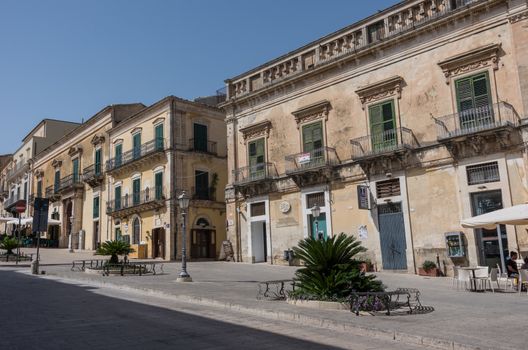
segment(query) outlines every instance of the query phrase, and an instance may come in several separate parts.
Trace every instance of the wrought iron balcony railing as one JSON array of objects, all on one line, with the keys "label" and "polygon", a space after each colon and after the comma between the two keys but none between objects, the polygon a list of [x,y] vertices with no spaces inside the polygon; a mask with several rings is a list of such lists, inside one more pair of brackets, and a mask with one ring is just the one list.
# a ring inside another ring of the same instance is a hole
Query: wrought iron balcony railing
[{"label": "wrought iron balcony railing", "polygon": [[78,186],[82,186],[82,175],[80,174],[71,174],[67,176],[60,179],[60,182],[57,189],[56,188],[56,192],[60,192],[72,189]]},{"label": "wrought iron balcony railing", "polygon": [[304,152],[291,155],[285,157],[286,165],[286,174],[307,171],[313,170],[319,168],[337,165],[340,161],[334,148],[327,147],[323,147],[308,152]]},{"label": "wrought iron balcony railing", "polygon": [[510,126],[514,127],[520,125],[520,118],[513,106],[505,102],[498,103],[470,109],[460,112],[434,119],[437,127],[437,136],[438,140],[446,139],[473,134],[502,127]]},{"label": "wrought iron balcony railing", "polygon": [[191,189],[192,195],[191,199],[196,200],[203,200],[216,201],[216,189],[212,187],[206,187],[200,188],[192,187]]},{"label": "wrought iron balcony railing", "polygon": [[121,167],[139,160],[144,158],[150,155],[155,153],[164,151],[166,148],[165,143],[165,139],[155,139],[143,144],[139,147],[135,148],[124,153],[120,156],[109,159],[106,163],[106,171],[112,171],[117,169]]},{"label": "wrought iron balcony railing", "polygon": [[189,139],[189,150],[191,151],[207,153],[213,154],[217,154],[217,142],[211,141],[202,140],[192,138],[194,139]]},{"label": "wrought iron balcony railing", "polygon": [[262,163],[251,166],[248,166],[233,170],[234,180],[234,185],[240,185],[259,181],[270,180],[279,177],[274,163]]},{"label": "wrought iron balcony railing", "polygon": [[111,200],[107,202],[107,213],[112,213],[127,209],[138,207],[151,203],[159,202],[163,202],[165,199],[165,192],[163,187],[159,186],[154,186],[156,187],[151,187],[136,193],[128,194],[116,199]]},{"label": "wrought iron balcony railing", "polygon": [[13,206],[20,198],[16,197],[18,196],[14,196],[9,198],[4,202],[4,209],[7,209]]},{"label": "wrought iron balcony railing", "polygon": [[88,182],[93,181],[97,179],[101,179],[103,176],[103,167],[101,163],[97,163],[89,166],[83,169],[83,176],[82,174],[83,181]]},{"label": "wrought iron balcony railing", "polygon": [[14,167],[7,171],[6,176],[7,179],[11,179],[29,168],[27,161],[23,158],[16,163]]},{"label": "wrought iron balcony railing", "polygon": [[387,153],[390,153],[405,149],[413,149],[419,146],[418,142],[412,131],[413,130],[403,127],[384,131],[380,133],[376,133],[351,140],[352,150],[352,159],[358,159],[365,158]]}]

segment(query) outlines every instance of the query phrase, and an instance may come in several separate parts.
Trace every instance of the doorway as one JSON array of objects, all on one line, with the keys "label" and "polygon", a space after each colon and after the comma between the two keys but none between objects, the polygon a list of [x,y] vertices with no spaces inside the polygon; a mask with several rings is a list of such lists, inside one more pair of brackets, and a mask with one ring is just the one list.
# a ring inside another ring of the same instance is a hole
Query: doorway
[{"label": "doorway", "polygon": [[321,214],[317,217],[317,221],[311,214],[309,216],[311,237],[316,240],[326,240],[327,238],[326,213],[319,213]]},{"label": "doorway", "polygon": [[195,229],[191,231],[192,238],[191,253],[191,259],[214,259],[216,256],[215,231],[206,229]]},{"label": "doorway", "polygon": [[[484,266],[495,267],[501,264],[500,257],[500,247],[496,229],[491,230],[483,229],[476,229],[475,234],[478,250],[479,264]],[[493,190],[495,191],[490,191],[475,193],[471,193],[472,212],[473,216],[481,215],[487,213],[504,208],[503,207],[501,190]],[[508,257],[508,243],[505,225],[500,225],[502,244],[504,257]]]},{"label": "doorway", "polygon": [[266,221],[256,221],[251,223],[251,236],[252,254],[255,263],[262,262],[267,262],[267,251],[266,228]]},{"label": "doorway", "polygon": [[99,247],[99,221],[94,221],[93,232],[93,240],[92,249],[95,250]]},{"label": "doorway", "polygon": [[161,228],[157,228],[152,230],[152,258],[164,258],[165,256],[165,229]]},{"label": "doorway", "polygon": [[406,247],[406,242],[404,221],[401,203],[389,203],[389,204],[378,205],[378,216],[380,240],[383,268],[385,270],[407,270]]}]

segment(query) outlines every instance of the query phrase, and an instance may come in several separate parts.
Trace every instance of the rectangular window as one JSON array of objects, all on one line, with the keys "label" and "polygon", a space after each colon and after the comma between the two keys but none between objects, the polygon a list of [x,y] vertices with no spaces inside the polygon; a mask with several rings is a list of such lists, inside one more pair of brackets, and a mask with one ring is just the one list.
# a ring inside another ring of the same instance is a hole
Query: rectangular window
[{"label": "rectangular window", "polygon": [[100,207],[100,203],[99,198],[98,196],[93,198],[93,217],[94,219],[99,218]]},{"label": "rectangular window", "polygon": [[159,172],[155,174],[155,199],[157,200],[161,200],[163,197],[163,173],[161,172]]},{"label": "rectangular window", "polygon": [[390,179],[392,180],[381,181],[376,183],[376,190],[377,198],[383,198],[402,195],[401,194],[400,186],[400,182],[399,179]]},{"label": "rectangular window", "polygon": [[474,185],[487,183],[500,181],[499,171],[497,162],[491,162],[489,163],[475,165],[466,167],[468,185]]},{"label": "rectangular window", "polygon": [[79,160],[80,159],[76,158],[72,160],[72,175],[73,179],[72,179],[74,184],[79,182]]},{"label": "rectangular window", "polygon": [[54,183],[54,190],[55,194],[59,189],[60,185],[60,170],[56,170],[55,172]]},{"label": "rectangular window", "polygon": [[196,199],[208,200],[209,198],[209,187],[208,172],[200,171],[195,171],[195,195]]},{"label": "rectangular window", "polygon": [[324,192],[317,192],[319,193],[314,193],[306,195],[306,208],[308,209],[312,208],[316,205],[320,207],[325,207],[325,199]]},{"label": "rectangular window", "polygon": [[96,151],[95,149],[94,160],[94,172],[95,176],[100,176],[102,172],[102,165],[101,167],[102,159],[102,151],[101,149],[97,149]]},{"label": "rectangular window", "polygon": [[265,215],[266,214],[265,207],[265,202],[261,202],[257,203],[252,203],[250,207],[251,211],[251,215],[252,217]]},{"label": "rectangular window", "polygon": [[115,210],[120,210],[121,208],[121,199],[122,201],[121,192],[121,186],[116,186],[114,192]]},{"label": "rectangular window", "polygon": [[133,135],[133,158],[136,159],[140,157],[141,157],[141,133],[137,133]]},{"label": "rectangular window", "polygon": [[265,177],[265,173],[266,169],[265,164],[265,147],[264,138],[262,138],[248,143],[248,152],[249,174],[250,179],[256,179]]},{"label": "rectangular window", "polygon": [[42,181],[40,178],[37,182],[37,196],[38,198],[42,198]]},{"label": "rectangular window", "polygon": [[316,122],[302,127],[302,131],[303,153],[309,153],[308,161],[304,161],[301,165],[307,167],[315,166],[320,163],[324,163],[325,159],[324,141],[323,137],[322,122]]},{"label": "rectangular window", "polygon": [[164,133],[163,124],[160,124],[155,127],[155,144],[156,150],[163,150],[164,146]]},{"label": "rectangular window", "polygon": [[372,150],[377,151],[383,150],[395,146],[397,143],[397,137],[394,107],[394,100],[384,102],[369,106],[368,113],[369,111],[369,117],[371,138]]},{"label": "rectangular window", "polygon": [[208,135],[207,130],[207,126],[199,124],[194,124],[194,150],[202,152],[206,152],[208,151],[207,147]]},{"label": "rectangular window", "polygon": [[455,81],[457,104],[459,115],[460,129],[476,128],[490,124],[494,122],[493,112],[488,73],[484,72],[467,78],[459,79]]},{"label": "rectangular window", "polygon": [[133,205],[139,205],[140,203],[140,180],[139,178],[133,180]]},{"label": "rectangular window", "polygon": [[115,147],[115,166],[120,166],[122,163],[122,144],[117,144]]}]

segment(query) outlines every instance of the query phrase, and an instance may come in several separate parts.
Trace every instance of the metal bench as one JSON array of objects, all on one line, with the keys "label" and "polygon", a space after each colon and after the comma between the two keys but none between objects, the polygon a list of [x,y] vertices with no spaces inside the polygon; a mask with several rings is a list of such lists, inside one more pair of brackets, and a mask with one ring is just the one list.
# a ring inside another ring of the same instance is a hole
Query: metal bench
[{"label": "metal bench", "polygon": [[[261,299],[272,300],[285,300],[287,296],[287,292],[295,290],[295,280],[274,280],[272,281],[267,281],[259,282],[258,285],[257,300],[263,300]],[[288,287],[291,286],[291,289]]]},{"label": "metal bench", "polygon": [[28,254],[21,253],[20,257],[15,254],[0,254],[0,261],[3,262],[14,262],[19,261],[17,262],[24,261],[33,261],[33,255],[34,257],[34,253]]},{"label": "metal bench", "polygon": [[380,312],[385,310],[387,315],[390,315],[392,311],[403,308],[408,309],[407,313],[411,314],[416,310],[422,306],[419,299],[420,292],[416,289],[410,288],[398,288],[394,291],[376,292],[358,292],[352,291],[350,298],[350,310],[358,316],[360,311]]},{"label": "metal bench", "polygon": [[85,271],[86,266],[87,267],[92,268],[97,268],[101,267],[101,269],[103,265],[109,261],[109,259],[91,259],[89,260],[73,260],[72,264],[71,271]]},{"label": "metal bench", "polygon": [[115,274],[119,274],[122,276],[131,274],[141,276],[145,274],[151,274],[155,275],[159,273],[164,273],[163,268],[163,264],[156,262],[123,262],[116,264],[108,264],[104,265],[102,270],[104,276],[108,276],[113,273]]}]

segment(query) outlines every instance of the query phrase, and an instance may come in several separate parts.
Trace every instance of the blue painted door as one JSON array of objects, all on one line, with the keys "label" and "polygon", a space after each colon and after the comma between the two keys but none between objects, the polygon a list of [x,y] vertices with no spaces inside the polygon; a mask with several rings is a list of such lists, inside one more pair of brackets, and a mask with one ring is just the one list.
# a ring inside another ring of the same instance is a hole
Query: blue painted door
[{"label": "blue painted door", "polygon": [[322,238],[326,239],[327,237],[327,233],[326,214],[324,213],[320,213],[319,217],[315,220],[312,215],[310,215],[311,229],[311,234],[312,238],[317,239],[319,239],[319,234],[317,233],[322,233]]},{"label": "blue painted door", "polygon": [[403,214],[401,207],[401,203],[395,203],[378,206],[378,216],[380,237],[380,241],[382,256],[383,269],[388,270],[402,270],[407,269],[405,229],[404,225]]}]

